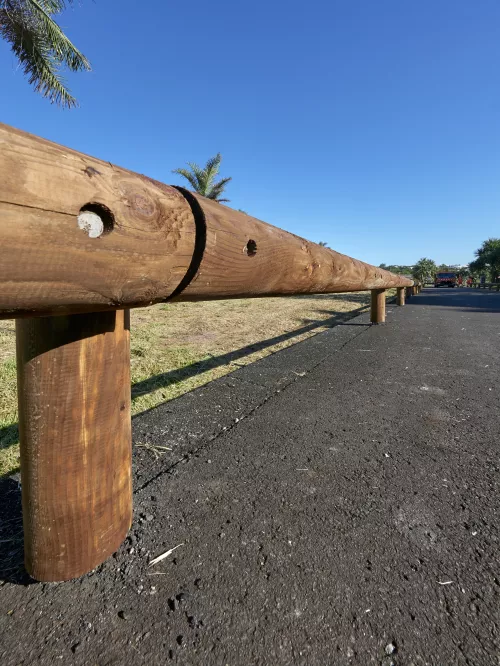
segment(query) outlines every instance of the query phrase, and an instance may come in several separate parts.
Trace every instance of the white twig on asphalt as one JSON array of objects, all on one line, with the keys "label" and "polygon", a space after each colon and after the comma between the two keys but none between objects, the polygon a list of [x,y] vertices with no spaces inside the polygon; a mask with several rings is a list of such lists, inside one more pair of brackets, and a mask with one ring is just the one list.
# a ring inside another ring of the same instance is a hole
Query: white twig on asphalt
[{"label": "white twig on asphalt", "polygon": [[184,543],[182,543],[168,550],[162,554],[158,556],[149,562],[149,566],[152,566],[158,563],[168,557],[174,551],[179,547],[184,545]]}]

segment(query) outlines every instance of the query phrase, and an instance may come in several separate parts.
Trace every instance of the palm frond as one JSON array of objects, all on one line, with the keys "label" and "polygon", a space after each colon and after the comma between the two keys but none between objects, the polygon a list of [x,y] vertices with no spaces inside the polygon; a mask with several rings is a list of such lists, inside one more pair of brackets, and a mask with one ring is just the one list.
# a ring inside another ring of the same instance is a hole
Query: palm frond
[{"label": "palm frond", "polygon": [[219,201],[230,201],[227,199],[219,199],[226,185],[232,177],[225,178],[215,183],[213,182],[218,174],[220,165],[222,158],[220,152],[216,155],[208,160],[202,169],[197,163],[187,162],[190,170],[184,169],[176,169],[172,172],[186,178],[196,192],[208,198]]},{"label": "palm frond", "polygon": [[223,192],[228,182],[233,178],[229,177],[220,180],[211,187],[210,191],[207,195],[210,199],[220,200],[220,196]]},{"label": "palm frond", "polygon": [[[77,102],[68,89],[63,78],[59,73],[61,66],[65,65],[73,71],[90,70],[90,63],[70,41],[51,17],[50,13],[59,13],[68,4],[63,0],[0,0],[0,34],[10,45],[30,83],[41,94],[52,102],[68,108],[77,106]],[[72,0],[67,0],[70,5]]]},{"label": "palm frond", "polygon": [[189,171],[186,169],[180,168],[172,171],[172,173],[178,174],[185,178],[191,185],[196,192],[197,190],[198,182],[195,176]]},{"label": "palm frond", "polygon": [[60,62],[66,64],[72,71],[91,70],[90,64],[86,57],[78,50],[66,36],[58,25],[51,17],[42,4],[64,7],[65,3],[57,2],[57,0],[41,0],[25,0],[26,4],[31,10],[39,24],[46,34],[47,39]]},{"label": "palm frond", "polygon": [[73,4],[73,0],[68,0],[67,2],[64,0],[38,0],[39,4],[42,6],[45,11],[51,14],[56,14],[61,12],[65,9],[67,4]]},{"label": "palm frond", "polygon": [[204,171],[206,175],[206,191],[209,192],[213,186],[213,182],[219,172],[220,163],[222,158],[220,153],[216,153],[218,154],[208,160],[205,166]]},{"label": "palm frond", "polygon": [[222,158],[221,154],[217,153],[214,157],[208,159],[205,166],[205,171],[210,172],[214,170],[218,172]]},{"label": "palm frond", "polygon": [[213,184],[213,189],[224,189],[228,182],[232,181],[232,177],[228,177],[223,179],[222,179],[216,183]]},{"label": "palm frond", "polygon": [[207,181],[205,169],[200,168],[198,164],[194,163],[188,162],[188,166],[190,167],[195,178],[198,184],[196,188],[195,187],[196,191],[203,195],[205,194],[207,187]]},{"label": "palm frond", "polygon": [[67,88],[57,71],[59,62],[56,56],[50,51],[50,47],[44,34],[38,28],[37,24],[31,21],[21,12],[8,12],[8,17],[2,7],[0,11],[0,35],[10,43],[12,50],[17,57],[25,75],[27,75],[30,84],[34,86],[35,90],[54,102],[70,108],[76,105],[76,101]]}]

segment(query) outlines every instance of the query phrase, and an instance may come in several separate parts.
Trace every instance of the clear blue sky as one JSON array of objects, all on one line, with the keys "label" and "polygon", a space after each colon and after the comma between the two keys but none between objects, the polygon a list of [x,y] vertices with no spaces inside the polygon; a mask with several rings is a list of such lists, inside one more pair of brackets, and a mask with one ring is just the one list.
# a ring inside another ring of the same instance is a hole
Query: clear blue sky
[{"label": "clear blue sky", "polygon": [[169,183],[181,182],[170,171],[188,161],[203,162],[219,150],[223,156],[222,174],[234,177],[227,191],[232,206],[315,241],[326,240],[332,248],[373,263],[413,263],[425,254],[439,262],[467,263],[484,238],[500,235],[500,2],[496,0],[330,0],[270,0],[201,2],[83,0],[59,18],[67,33],[92,62],[93,72],[71,76],[69,82],[82,107],[69,112],[58,109],[33,93],[5,43],[0,45],[1,88],[0,117],[4,122]]}]

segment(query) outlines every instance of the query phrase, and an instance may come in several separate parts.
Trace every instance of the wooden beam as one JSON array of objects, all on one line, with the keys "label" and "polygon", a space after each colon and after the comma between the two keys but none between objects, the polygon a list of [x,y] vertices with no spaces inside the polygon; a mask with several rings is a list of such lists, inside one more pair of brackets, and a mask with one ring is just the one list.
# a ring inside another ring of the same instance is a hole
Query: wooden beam
[{"label": "wooden beam", "polygon": [[61,581],[79,576],[93,569],[116,550],[125,537],[132,520],[129,313],[123,310],[115,312],[17,320],[16,325],[22,490],[26,567],[31,576],[42,581]]},{"label": "wooden beam", "polygon": [[397,305],[400,306],[404,306],[405,304],[405,287],[398,287],[397,290]]},{"label": "wooden beam", "polygon": [[412,285],[412,281],[315,244],[242,213],[181,189],[166,185],[0,124],[0,168],[2,175],[0,186],[0,317],[44,316],[144,306],[174,297],[178,300],[196,300],[310,293],[332,293]]},{"label": "wooden beam", "polygon": [[388,288],[411,285],[412,281],[408,279],[318,245],[261,221],[242,212],[236,211],[200,196],[182,191],[189,197],[206,232],[205,246],[196,276],[174,300],[185,301],[312,293],[338,293],[379,288]]},{"label": "wooden beam", "polygon": [[185,278],[193,258],[196,229],[191,207],[176,189],[36,137],[0,124],[0,239],[0,318],[96,311],[150,304],[167,299]]},{"label": "wooden beam", "polygon": [[385,322],[386,316],[386,298],[385,289],[371,289],[371,307],[370,318],[372,324],[380,324]]}]

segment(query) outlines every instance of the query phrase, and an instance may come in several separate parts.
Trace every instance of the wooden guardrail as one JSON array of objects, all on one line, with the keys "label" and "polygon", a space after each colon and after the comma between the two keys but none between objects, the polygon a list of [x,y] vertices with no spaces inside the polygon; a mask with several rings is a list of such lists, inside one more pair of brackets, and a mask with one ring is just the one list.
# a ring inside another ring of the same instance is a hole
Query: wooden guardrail
[{"label": "wooden guardrail", "polygon": [[371,322],[385,322],[385,289],[397,287],[397,303],[403,306],[406,292],[419,290],[410,280],[320,246],[183,189],[169,186],[0,124],[0,234],[0,318],[16,318],[16,332],[23,511],[26,568],[34,578],[45,581],[68,580],[91,570],[116,550],[126,535],[132,520],[129,309],[160,302],[371,290]]},{"label": "wooden guardrail", "polygon": [[486,289],[500,291],[500,283],[498,282],[474,282],[473,286],[479,289],[483,288]]}]

